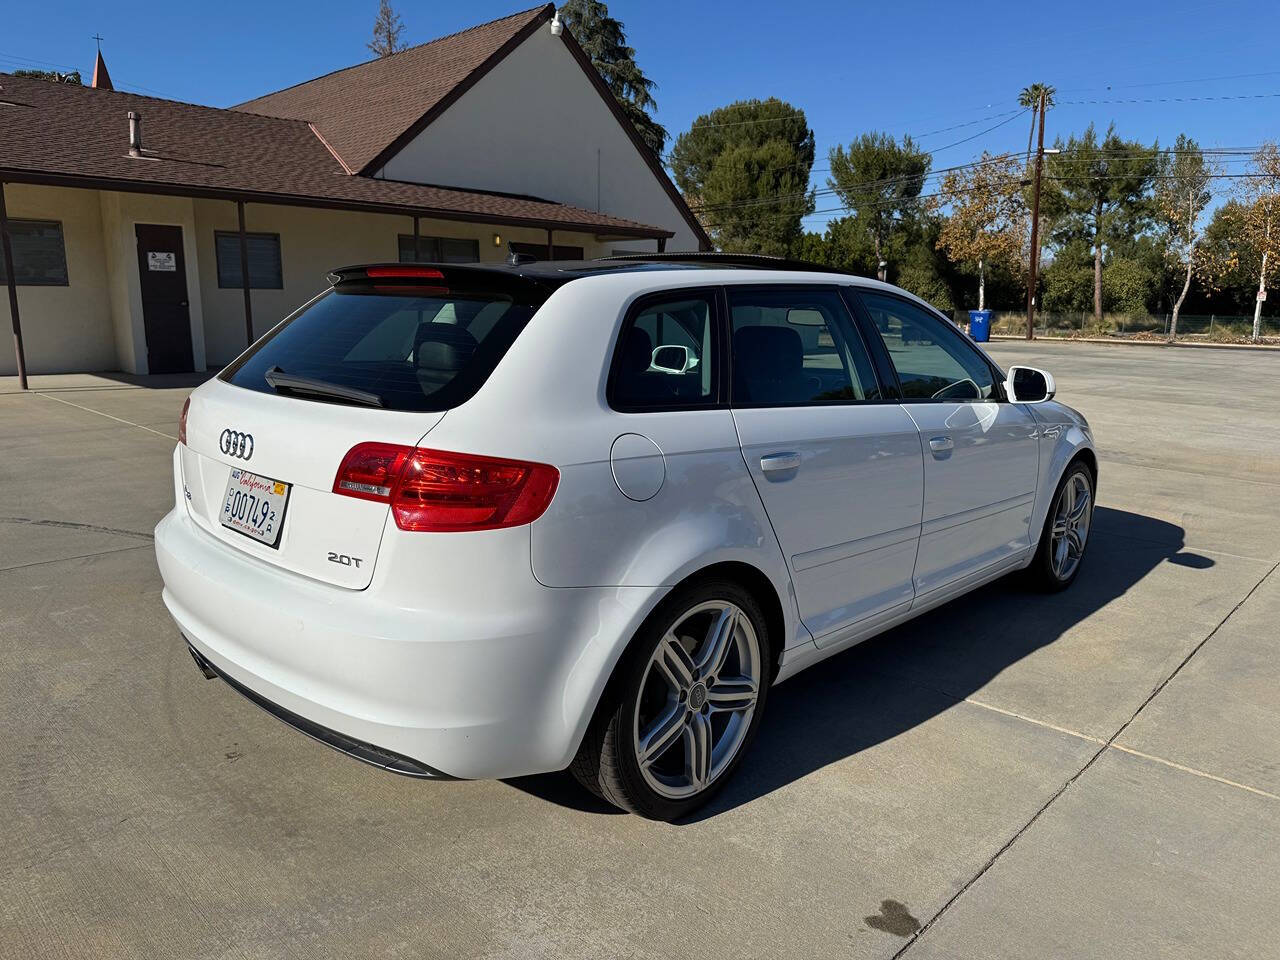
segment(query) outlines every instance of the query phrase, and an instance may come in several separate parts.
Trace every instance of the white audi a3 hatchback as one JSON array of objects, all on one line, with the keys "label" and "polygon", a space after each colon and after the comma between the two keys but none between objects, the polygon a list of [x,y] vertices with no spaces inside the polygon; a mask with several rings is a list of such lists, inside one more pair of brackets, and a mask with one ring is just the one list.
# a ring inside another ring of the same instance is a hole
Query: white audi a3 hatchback
[{"label": "white audi a3 hatchback", "polygon": [[175,507],[155,529],[166,603],[199,666],[297,729],[375,766],[422,778],[494,778],[570,769],[585,786],[620,807],[654,818],[675,819],[702,803],[732,775],[763,718],[770,686],[868,637],[1018,568],[1052,591],[1076,577],[1089,535],[1098,466],[1087,421],[1054,399],[1053,378],[1032,368],[1000,369],[944,317],[919,299],[886,284],[767,258],[689,255],[513,265],[375,265],[337,270],[329,290],[283,321],[187,400],[174,456]]}]

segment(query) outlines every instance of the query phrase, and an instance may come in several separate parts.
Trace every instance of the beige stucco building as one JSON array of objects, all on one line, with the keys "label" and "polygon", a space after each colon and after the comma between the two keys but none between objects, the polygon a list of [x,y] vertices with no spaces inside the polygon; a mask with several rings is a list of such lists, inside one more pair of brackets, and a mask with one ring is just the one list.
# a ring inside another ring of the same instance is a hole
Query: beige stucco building
[{"label": "beige stucco building", "polygon": [[[399,260],[500,261],[514,251],[563,258],[633,251],[708,249],[708,239],[651,152],[640,141],[568,31],[550,29],[555,11],[550,4],[290,88],[226,110],[0,74],[0,187],[14,265],[12,285],[0,256],[0,318],[12,323],[11,300],[16,298],[27,373],[111,370],[139,373],[208,369],[231,361],[255,337],[327,286],[327,271],[345,264]],[[0,352],[0,375],[17,372],[17,353]]]}]

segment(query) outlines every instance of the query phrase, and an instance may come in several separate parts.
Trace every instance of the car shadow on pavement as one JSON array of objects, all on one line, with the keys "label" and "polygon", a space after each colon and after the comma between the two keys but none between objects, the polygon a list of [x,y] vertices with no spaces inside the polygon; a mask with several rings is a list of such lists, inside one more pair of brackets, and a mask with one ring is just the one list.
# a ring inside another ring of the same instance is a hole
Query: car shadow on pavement
[{"label": "car shadow on pavement", "polygon": [[[704,820],[768,794],[826,766],[892,738],[932,718],[977,691],[1007,667],[1057,638],[1132,588],[1163,561],[1201,570],[1214,564],[1210,558],[1183,552],[1184,530],[1178,526],[1152,517],[1099,506],[1095,511],[1091,549],[1072,587],[1058,594],[1035,593],[1018,574],[1004,578],[833,657],[772,689],[759,734],[744,760],[720,794],[685,822]],[[552,802],[586,811],[616,812],[563,775],[521,778],[507,783]]]}]

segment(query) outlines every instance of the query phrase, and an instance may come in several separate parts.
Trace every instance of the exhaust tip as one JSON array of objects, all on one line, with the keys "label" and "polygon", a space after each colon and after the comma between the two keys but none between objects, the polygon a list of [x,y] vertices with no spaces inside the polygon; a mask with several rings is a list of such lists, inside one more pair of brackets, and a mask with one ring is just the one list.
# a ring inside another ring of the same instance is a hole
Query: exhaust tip
[{"label": "exhaust tip", "polygon": [[208,663],[195,649],[187,640],[187,648],[193,660],[205,679],[210,680],[215,679],[219,676],[211,667]]}]

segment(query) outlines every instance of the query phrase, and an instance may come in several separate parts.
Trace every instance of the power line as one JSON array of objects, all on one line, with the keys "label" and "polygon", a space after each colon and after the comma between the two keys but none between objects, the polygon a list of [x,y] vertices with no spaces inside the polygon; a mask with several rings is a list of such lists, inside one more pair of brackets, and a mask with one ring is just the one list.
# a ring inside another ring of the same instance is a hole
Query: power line
[{"label": "power line", "polygon": [[1080,105],[1133,104],[1173,103],[1178,102],[1202,102],[1263,99],[1280,97],[1280,93],[1260,93],[1258,94],[1239,94],[1152,98],[1103,99],[1068,100],[1055,101],[1055,106]]}]

